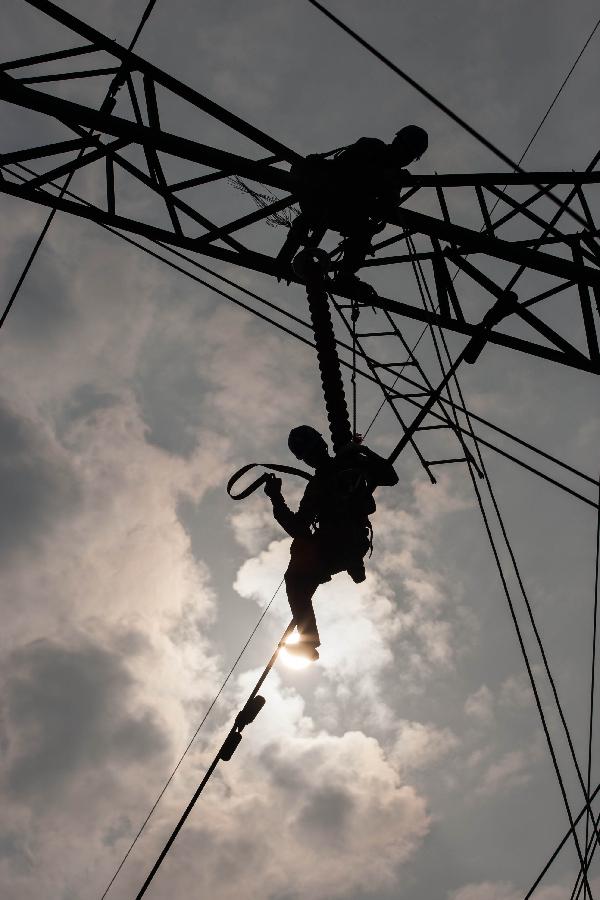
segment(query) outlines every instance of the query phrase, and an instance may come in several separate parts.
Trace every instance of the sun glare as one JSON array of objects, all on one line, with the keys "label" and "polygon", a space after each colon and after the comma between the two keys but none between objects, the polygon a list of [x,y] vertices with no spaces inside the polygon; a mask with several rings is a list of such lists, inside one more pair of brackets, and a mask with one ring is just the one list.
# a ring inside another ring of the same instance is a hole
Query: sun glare
[{"label": "sun glare", "polygon": [[[291,653],[286,650],[285,645],[280,649],[280,654],[282,661],[286,667],[296,670],[301,670],[311,666],[311,660],[304,657],[298,656]],[[285,644],[293,645],[299,643],[300,637],[296,629],[286,640]]]}]

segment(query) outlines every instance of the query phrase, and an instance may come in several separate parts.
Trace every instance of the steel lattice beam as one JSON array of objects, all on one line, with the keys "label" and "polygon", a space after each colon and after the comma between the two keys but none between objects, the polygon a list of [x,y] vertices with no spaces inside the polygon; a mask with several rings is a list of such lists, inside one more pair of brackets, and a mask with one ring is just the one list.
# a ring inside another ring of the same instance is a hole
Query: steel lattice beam
[{"label": "steel lattice beam", "polygon": [[[65,127],[71,136],[32,147],[11,148],[0,156],[0,190],[4,193],[178,248],[200,253],[272,276],[298,280],[291,272],[282,272],[273,256],[247,248],[261,222],[292,207],[297,185],[288,167],[301,157],[293,150],[108,38],[47,0],[26,1],[89,43],[0,64],[0,99],[40,114],[42,126],[51,120]],[[425,309],[401,300],[372,296],[367,303],[397,314],[471,337],[482,335],[481,310],[475,320],[465,311],[448,270],[450,261],[477,286],[484,304],[492,307],[506,290],[485,267],[506,263],[535,276],[555,282],[511,307],[511,323],[520,320],[524,336],[504,333],[495,321],[485,327],[486,341],[589,372],[600,373],[598,323],[600,288],[600,248],[590,192],[600,179],[592,164],[585,172],[488,173],[405,176],[397,210],[388,220],[403,232],[380,242],[367,266],[404,263],[431,265],[439,310]],[[161,127],[172,96],[190,105],[191,112],[210,117],[253,143],[256,159],[172,133]],[[247,197],[239,200],[239,213],[229,222],[215,223],[204,202],[201,187],[234,175],[285,194],[262,195],[261,208],[249,211]],[[66,78],[74,84],[98,77],[111,78],[110,101],[99,110],[59,95],[56,85]],[[55,180],[78,170],[93,170],[104,183],[105,203],[57,195]],[[577,318],[582,339],[576,343],[543,320],[538,311],[551,296],[569,305],[569,316]],[[148,198],[158,200],[162,215],[143,220],[138,208],[128,213],[126,194],[120,189],[117,171],[135,179]],[[547,193],[562,184],[570,188],[563,210],[576,220],[578,230],[563,234],[557,223],[559,215],[547,223]],[[382,248],[411,236],[429,244],[425,249],[398,256],[380,256]],[[454,193],[467,191],[482,227],[473,227],[473,216],[460,222],[462,206],[452,203]],[[48,168],[18,179],[9,167],[33,160]],[[190,169],[190,176],[170,183],[166,165],[169,160]],[[534,191],[527,199],[514,199],[507,188],[530,185]],[[509,229],[517,223],[530,229],[532,237],[515,240]],[[502,215],[494,222],[488,199],[505,205]],[[71,66],[85,56],[85,68],[77,73]],[[441,217],[431,215],[432,197],[439,205]],[[101,55],[102,66],[89,63],[89,54]],[[575,212],[571,199],[576,197],[581,213]],[[57,73],[57,63],[68,67]]]}]

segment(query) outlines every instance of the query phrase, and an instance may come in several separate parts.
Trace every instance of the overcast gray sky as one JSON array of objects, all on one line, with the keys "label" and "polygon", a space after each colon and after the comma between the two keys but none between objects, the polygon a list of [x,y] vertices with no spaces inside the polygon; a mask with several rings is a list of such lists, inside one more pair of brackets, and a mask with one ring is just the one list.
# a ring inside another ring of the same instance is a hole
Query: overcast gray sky
[{"label": "overcast gray sky", "polygon": [[[92,224],[59,214],[0,336],[0,563],[2,567],[0,885],[3,898],[98,899],[285,570],[290,542],[273,521],[262,494],[234,506],[223,489],[229,475],[245,462],[263,458],[293,463],[286,446],[288,428],[303,421],[326,428],[316,361],[310,349]],[[342,574],[318,591],[323,646],[320,664],[301,674],[278,665],[265,686],[268,702],[231,763],[219,768],[147,896],[308,900],[520,900],[569,826],[508,609],[465,465],[441,467],[432,486],[411,450],[398,460],[399,487],[380,490],[368,579],[358,587]],[[431,146],[413,172],[502,171],[500,162],[302,0],[159,0],[137,47],[140,54],[301,153],[327,150],[368,134],[388,140],[407,121],[428,128]],[[332,0],[329,6],[510,156],[517,159],[598,17],[592,2],[464,2]],[[594,510],[490,451],[484,456],[535,613],[583,770],[586,759],[596,526]],[[491,348],[461,377],[468,407],[596,478],[600,429],[597,381],[591,376],[499,348]],[[134,896],[290,617],[282,591],[111,891],[114,899]],[[582,169],[600,146],[597,35],[525,161],[531,169]],[[47,213],[43,209],[0,195],[0,302],[8,298]],[[0,42],[3,60],[77,43],[21,0],[6,0]],[[82,0],[61,5],[125,45],[134,31],[144,5]],[[530,630],[524,628],[573,812],[584,804]],[[305,318],[302,290],[215,262],[214,269]],[[55,136],[50,122],[3,105],[2,151]],[[172,105],[166,127],[216,146],[246,152],[235,136]],[[538,900],[569,897],[577,872],[576,849],[569,843],[535,895]],[[415,282],[402,270],[372,277],[383,294],[418,303]],[[248,199],[224,184],[208,198],[214,218],[230,219]],[[399,439],[398,425],[386,411],[375,422],[368,441],[383,454]],[[359,388],[358,430],[367,428],[379,403],[375,391]],[[253,247],[276,252],[285,232],[262,225],[253,232]],[[549,318],[569,333],[571,296],[550,306]],[[67,95],[99,104],[104,87],[69,86]],[[434,382],[439,376],[431,345],[424,340],[419,358]],[[134,184],[123,200],[142,213],[151,207]],[[73,188],[93,195],[99,184],[91,172],[74,179]],[[478,293],[458,279],[465,304],[480,304]],[[508,579],[522,623],[526,617],[514,577]],[[567,483],[593,497],[595,489],[573,476]],[[285,482],[286,496],[298,501],[299,485]],[[595,862],[590,877],[600,893],[600,870]],[[420,333],[414,323],[405,323],[407,341]]]}]

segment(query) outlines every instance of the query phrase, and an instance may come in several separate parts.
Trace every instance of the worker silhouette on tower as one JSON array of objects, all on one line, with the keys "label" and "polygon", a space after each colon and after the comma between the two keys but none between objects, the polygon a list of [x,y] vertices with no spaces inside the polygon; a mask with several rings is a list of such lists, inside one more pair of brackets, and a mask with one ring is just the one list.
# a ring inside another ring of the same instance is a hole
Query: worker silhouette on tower
[{"label": "worker silhouette on tower", "polygon": [[346,570],[356,584],[365,580],[364,556],[372,547],[372,530],[368,516],[376,510],[373,492],[377,486],[397,484],[398,478],[392,464],[362,444],[351,442],[334,457],[330,456],[325,439],[313,428],[303,424],[289,433],[288,446],[296,457],[316,470],[309,481],[296,513],[290,510],[281,493],[281,479],[272,474],[268,476],[264,489],[272,503],[274,517],[292,538],[290,561],[285,577],[288,600],[301,641],[286,648],[292,652],[316,661],[320,641],[312,600],[319,584],[329,581],[333,574]]},{"label": "worker silhouette on tower", "polygon": [[362,137],[353,144],[338,151],[330,160],[319,154],[310,155],[293,164],[290,171],[296,179],[295,191],[301,211],[292,223],[285,241],[277,257],[283,278],[288,274],[291,262],[301,246],[316,248],[328,229],[338,232],[344,238],[341,248],[342,256],[337,269],[335,284],[342,291],[359,288],[360,293],[373,290],[356,277],[355,272],[363,265],[374,235],[383,229],[399,201],[401,188],[407,185],[410,176],[405,167],[421,157],[429,145],[427,131],[415,125],[407,125],[400,130],[389,145],[377,138]]}]

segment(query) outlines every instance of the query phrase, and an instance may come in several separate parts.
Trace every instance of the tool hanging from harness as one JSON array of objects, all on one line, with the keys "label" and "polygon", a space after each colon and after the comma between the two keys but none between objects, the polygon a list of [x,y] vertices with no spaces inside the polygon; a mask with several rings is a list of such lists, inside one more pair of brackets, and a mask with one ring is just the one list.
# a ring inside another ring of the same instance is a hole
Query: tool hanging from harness
[{"label": "tool hanging from harness", "polygon": [[[340,523],[354,533],[356,541],[360,544],[366,539],[370,557],[373,551],[373,529],[368,516],[375,512],[376,506],[372,491],[369,487],[364,473],[356,467],[348,466],[337,470],[331,488],[331,518],[338,528]],[[326,528],[326,521],[322,523]]]}]

